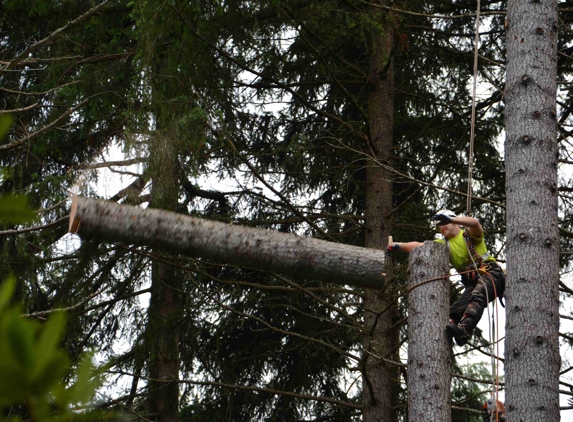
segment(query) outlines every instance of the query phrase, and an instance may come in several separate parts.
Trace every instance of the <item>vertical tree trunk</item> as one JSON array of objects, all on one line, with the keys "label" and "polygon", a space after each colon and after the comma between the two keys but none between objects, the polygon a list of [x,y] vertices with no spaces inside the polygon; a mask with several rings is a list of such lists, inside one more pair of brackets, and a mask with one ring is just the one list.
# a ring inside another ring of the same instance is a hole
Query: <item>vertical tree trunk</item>
[{"label": "vertical tree trunk", "polygon": [[447,422],[451,421],[451,397],[450,390],[451,370],[450,347],[445,330],[449,315],[449,283],[447,278],[424,283],[426,281],[449,273],[448,251],[445,246],[436,242],[425,242],[424,246],[413,249],[409,259],[409,271],[408,322],[408,420],[412,422]]},{"label": "vertical tree trunk", "polygon": [[[397,359],[397,346],[399,339],[399,328],[393,326],[397,308],[395,296],[390,288],[383,291],[366,289],[365,293],[364,306],[365,330],[368,334],[365,341],[363,379],[363,421],[368,422],[394,422],[396,413],[393,409],[393,391],[399,378],[398,368],[393,367],[382,359],[387,358]],[[368,108],[370,136],[370,152],[376,160],[387,164],[391,160],[393,141],[393,99],[394,79],[393,58],[394,32],[387,15],[378,11],[379,21],[386,31],[382,34],[376,34],[371,41],[369,83],[370,90]],[[391,233],[391,225],[389,219],[392,209],[392,173],[368,160],[366,176],[366,247],[379,249],[387,247],[387,238]]]},{"label": "vertical tree trunk", "polygon": [[505,93],[506,109],[506,141],[505,145],[507,208],[507,285],[506,359],[505,363],[506,381],[506,408],[508,421],[556,421],[560,420],[558,387],[560,363],[558,336],[559,314],[558,269],[559,247],[558,224],[557,171],[558,150],[556,123],[557,17],[557,1],[526,1],[509,0],[507,22],[507,68]]},{"label": "vertical tree trunk", "polygon": [[[181,276],[174,267],[155,260],[152,264],[152,282],[150,304],[148,312],[147,339],[150,351],[149,370],[151,379],[156,381],[149,381],[149,412],[154,415],[154,420],[162,422],[174,422],[178,420],[179,389],[178,385],[180,360],[179,353],[179,324],[183,313],[181,296],[182,286]],[[176,164],[176,156],[175,142],[171,137],[159,134],[153,139],[150,151],[151,167],[153,182],[151,195],[153,207],[173,211],[177,210],[178,200],[177,180],[175,176]],[[164,382],[171,380],[176,381],[172,383]]]}]

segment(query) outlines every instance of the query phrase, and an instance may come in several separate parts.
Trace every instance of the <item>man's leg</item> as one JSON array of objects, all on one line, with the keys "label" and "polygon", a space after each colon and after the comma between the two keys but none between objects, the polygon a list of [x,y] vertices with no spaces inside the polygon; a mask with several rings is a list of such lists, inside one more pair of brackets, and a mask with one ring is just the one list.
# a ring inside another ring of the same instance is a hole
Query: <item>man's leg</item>
[{"label": "man's leg", "polygon": [[483,314],[485,307],[497,297],[503,294],[505,286],[505,276],[501,268],[494,264],[489,264],[487,273],[481,275],[477,284],[471,293],[468,305],[463,314],[458,324],[454,326],[448,325],[448,331],[455,339],[457,344],[461,346],[467,343]]},{"label": "man's leg", "polygon": [[475,284],[469,284],[465,283],[466,287],[459,299],[450,307],[450,320],[446,328],[447,333],[451,338],[455,338],[458,345],[462,345],[466,343],[469,338],[462,340],[465,335],[466,337],[466,332],[462,330],[459,326],[460,321],[462,320],[464,316],[472,298],[473,292],[476,286]]},{"label": "man's leg", "polygon": [[450,320],[456,324],[461,320],[464,313],[466,309],[470,302],[472,296],[472,292],[475,287],[475,284],[466,286],[464,290],[461,295],[455,303],[451,305],[450,310]]}]

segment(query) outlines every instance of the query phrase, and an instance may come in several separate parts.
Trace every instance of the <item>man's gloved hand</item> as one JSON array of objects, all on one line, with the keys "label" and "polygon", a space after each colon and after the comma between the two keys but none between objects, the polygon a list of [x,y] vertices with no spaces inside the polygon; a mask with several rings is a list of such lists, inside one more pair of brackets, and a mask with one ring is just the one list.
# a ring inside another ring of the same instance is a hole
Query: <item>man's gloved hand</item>
[{"label": "man's gloved hand", "polygon": [[387,251],[387,255],[391,254],[391,253],[400,249],[400,245],[396,243],[394,243],[389,245],[388,244]]},{"label": "man's gloved hand", "polygon": [[432,220],[438,221],[438,224],[441,225],[445,225],[451,223],[452,221],[451,217],[448,216],[444,214],[437,214],[432,217]]}]

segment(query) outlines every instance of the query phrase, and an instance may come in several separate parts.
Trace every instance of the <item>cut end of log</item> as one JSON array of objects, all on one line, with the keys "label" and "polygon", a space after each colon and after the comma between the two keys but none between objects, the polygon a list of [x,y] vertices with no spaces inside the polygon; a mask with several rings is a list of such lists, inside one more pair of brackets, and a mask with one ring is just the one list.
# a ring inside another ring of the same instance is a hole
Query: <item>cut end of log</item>
[{"label": "cut end of log", "polygon": [[79,229],[80,223],[80,219],[76,216],[77,210],[78,196],[74,195],[72,202],[69,223],[69,232],[72,233],[77,233]]}]

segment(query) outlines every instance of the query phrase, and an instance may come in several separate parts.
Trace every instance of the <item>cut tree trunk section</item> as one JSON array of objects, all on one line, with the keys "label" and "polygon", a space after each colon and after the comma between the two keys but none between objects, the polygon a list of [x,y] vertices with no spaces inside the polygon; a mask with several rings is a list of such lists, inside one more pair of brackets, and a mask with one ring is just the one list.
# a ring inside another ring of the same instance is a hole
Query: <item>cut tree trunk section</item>
[{"label": "cut tree trunk section", "polygon": [[172,212],[150,208],[144,209],[138,207],[76,196],[73,200],[69,230],[86,238],[96,238],[101,240],[156,248],[192,257],[200,257],[223,263],[274,272],[301,279],[313,279],[343,285],[382,288],[385,280],[382,274],[385,263],[385,251],[342,244],[290,234],[196,218]]},{"label": "cut tree trunk section", "polygon": [[450,394],[451,369],[450,348],[445,329],[449,316],[449,277],[445,276],[449,274],[448,250],[446,246],[433,241],[427,241],[423,245],[412,250],[409,260],[408,333],[408,421],[413,422],[432,422],[436,421],[447,422],[451,421]]}]

